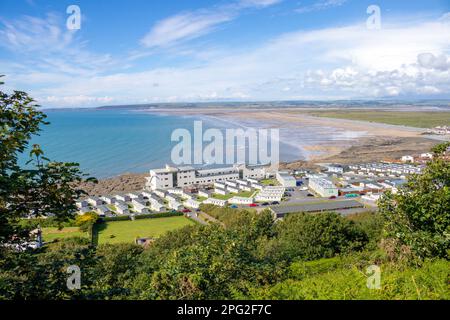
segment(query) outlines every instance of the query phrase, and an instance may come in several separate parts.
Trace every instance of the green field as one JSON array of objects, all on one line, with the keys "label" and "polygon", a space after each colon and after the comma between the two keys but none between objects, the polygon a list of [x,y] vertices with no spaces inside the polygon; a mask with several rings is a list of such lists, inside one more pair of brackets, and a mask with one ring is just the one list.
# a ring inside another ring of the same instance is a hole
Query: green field
[{"label": "green field", "polygon": [[[170,217],[149,219],[140,219],[133,221],[117,221],[102,223],[97,226],[98,242],[99,244],[108,243],[133,243],[136,237],[158,237],[163,234],[163,233],[189,225],[194,224],[194,222],[182,216],[178,216],[174,217]],[[51,241],[57,239],[79,236],[83,237],[87,237],[87,234],[79,231],[77,227],[67,227],[59,231],[55,228],[43,228],[43,237],[44,241]]]},{"label": "green field", "polygon": [[253,195],[254,191],[243,191],[236,194],[237,193],[232,193],[225,195],[217,194],[213,194],[212,197],[217,199],[224,200],[228,200],[231,198],[235,196],[240,197],[250,197]]},{"label": "green field", "polygon": [[100,224],[97,230],[98,232],[98,239],[99,243],[133,243],[136,237],[158,237],[163,234],[163,233],[189,225],[193,224],[195,223],[181,215],[176,217],[172,217],[148,219],[140,219],[133,221],[117,221]]},{"label": "green field", "polygon": [[46,228],[42,228],[43,234],[43,240],[48,242],[56,239],[60,239],[74,237],[87,237],[87,233],[80,232],[78,227],[65,227],[61,230],[57,230],[59,229],[55,227],[48,227]]},{"label": "green field", "polygon": [[365,121],[374,122],[397,125],[402,125],[423,128],[430,128],[442,125],[450,125],[450,112],[416,112],[414,111],[410,112],[388,111],[368,111],[364,110],[346,111],[338,110],[340,111],[316,111],[309,113],[312,115],[322,117]]}]

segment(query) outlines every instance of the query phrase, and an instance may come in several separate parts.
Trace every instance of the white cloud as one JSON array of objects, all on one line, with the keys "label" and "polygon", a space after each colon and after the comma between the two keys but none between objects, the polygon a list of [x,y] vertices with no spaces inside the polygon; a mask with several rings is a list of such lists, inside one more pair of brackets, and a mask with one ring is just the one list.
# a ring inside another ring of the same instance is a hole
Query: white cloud
[{"label": "white cloud", "polygon": [[296,9],[296,12],[301,13],[306,13],[324,10],[341,6],[347,2],[349,0],[320,0],[311,5],[303,6]]},{"label": "white cloud", "polygon": [[252,8],[263,8],[274,5],[283,0],[240,0],[240,1],[221,6],[189,12],[180,13],[157,22],[145,36],[141,40],[141,44],[148,48],[165,47],[177,44],[200,37],[211,32],[220,25],[224,23],[232,20],[239,16],[241,10]]}]

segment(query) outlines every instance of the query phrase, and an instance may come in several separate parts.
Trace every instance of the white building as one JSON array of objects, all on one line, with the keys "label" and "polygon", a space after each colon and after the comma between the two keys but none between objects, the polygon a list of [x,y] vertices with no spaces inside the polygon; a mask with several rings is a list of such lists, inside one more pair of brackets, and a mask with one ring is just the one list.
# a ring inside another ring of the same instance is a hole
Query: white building
[{"label": "white building", "polygon": [[99,216],[105,217],[103,216],[108,215],[112,213],[112,211],[105,205],[101,205],[97,207],[96,207],[95,211],[99,214]]},{"label": "white building", "polygon": [[80,208],[88,207],[88,202],[85,200],[78,200],[80,201],[76,201],[76,205],[79,209]]},{"label": "white building", "polygon": [[114,205],[115,209],[116,207],[116,212],[119,214],[129,215],[130,213],[128,205],[124,202],[121,201],[117,201]]},{"label": "white building", "polygon": [[282,186],[287,187],[296,187],[296,179],[292,176],[290,175],[286,172],[277,172],[276,177],[277,180]]},{"label": "white building", "polygon": [[184,167],[172,167],[166,164],[166,167],[162,169],[154,169],[150,170],[150,176],[147,177],[146,188],[150,190],[163,189],[167,189],[177,187],[182,188],[193,185],[211,185],[217,182],[234,181],[240,179],[261,179],[266,177],[266,166],[260,166],[238,165],[232,167],[207,169],[197,169],[188,166]]},{"label": "white building", "polygon": [[197,209],[199,208],[201,203],[198,201],[191,199],[186,200],[183,204],[185,204],[183,205],[189,208]]},{"label": "white building", "polygon": [[82,207],[78,209],[78,214],[81,215],[82,215],[88,212],[92,212],[93,210],[91,208],[87,207]]},{"label": "white building", "polygon": [[138,199],[133,199],[132,202],[133,207],[135,210],[136,211],[143,214],[149,213],[149,210],[147,206],[146,202]]},{"label": "white building", "polygon": [[224,189],[216,188],[214,191],[214,193],[222,195],[227,195],[229,193],[228,190]]},{"label": "white building", "polygon": [[182,204],[180,202],[176,201],[169,201],[168,204],[169,208],[174,210],[178,210],[182,209]]},{"label": "white building", "polygon": [[405,163],[410,162],[414,162],[414,157],[409,155],[406,155],[401,157],[401,161]]},{"label": "white building", "polygon": [[198,192],[198,196],[208,198],[210,197],[212,193],[210,191],[204,190],[199,190]]},{"label": "white building", "polygon": [[151,210],[152,210],[156,212],[161,212],[165,211],[165,206],[163,204],[156,202],[151,202]]},{"label": "white building", "polygon": [[256,195],[255,200],[255,201],[260,202],[264,202],[268,201],[272,202],[275,201],[280,202],[285,192],[285,187],[281,186],[266,186]]},{"label": "white building", "polygon": [[225,207],[227,205],[227,201],[225,200],[218,199],[214,198],[208,198],[202,203],[206,204],[210,204],[222,207]]},{"label": "white building", "polygon": [[102,196],[101,198],[100,196],[100,200],[101,200],[107,204],[113,204],[116,200],[115,198],[106,196]]},{"label": "white building", "polygon": [[227,186],[227,190],[231,193],[239,193],[239,189],[236,187]]},{"label": "white building", "polygon": [[254,198],[248,197],[238,197],[237,196],[230,198],[228,201],[229,204],[237,204],[248,205],[254,203]]},{"label": "white building", "polygon": [[130,202],[131,200],[131,198],[127,195],[117,195],[113,197],[116,198],[114,199],[125,202]]},{"label": "white building", "polygon": [[159,189],[155,189],[157,190],[153,190],[154,194],[161,198],[165,198],[165,197],[167,193],[166,191]]},{"label": "white building", "polygon": [[221,182],[215,182],[214,184],[214,188],[226,189],[224,188],[226,188],[226,184]]},{"label": "white building", "polygon": [[330,180],[323,178],[312,178],[310,179],[309,180],[309,188],[321,196],[324,197],[338,196],[338,189]]},{"label": "white building", "polygon": [[433,154],[431,153],[423,153],[419,156],[423,159],[433,159]]},{"label": "white building", "polygon": [[93,196],[90,197],[86,199],[88,200],[86,200],[90,205],[94,206],[98,206],[103,204],[103,202],[100,198]]},{"label": "white building", "polygon": [[328,172],[341,174],[344,173],[344,167],[340,165],[336,164],[331,164],[324,166],[326,167]]}]

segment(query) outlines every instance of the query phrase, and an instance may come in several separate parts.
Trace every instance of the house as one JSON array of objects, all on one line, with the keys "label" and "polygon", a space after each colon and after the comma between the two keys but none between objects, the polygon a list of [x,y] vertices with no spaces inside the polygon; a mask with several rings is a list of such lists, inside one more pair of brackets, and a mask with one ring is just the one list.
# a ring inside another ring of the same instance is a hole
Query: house
[{"label": "house", "polygon": [[239,189],[236,187],[227,186],[227,190],[231,193],[239,193]]},{"label": "house", "polygon": [[422,153],[420,156],[420,158],[425,159],[431,159],[429,160],[433,159],[433,154],[431,153]]},{"label": "house", "polygon": [[114,205],[118,214],[129,215],[130,213],[128,205],[126,203],[121,201],[117,201]]},{"label": "house", "polygon": [[414,162],[414,157],[409,155],[404,155],[406,156],[402,156],[401,159],[402,162],[407,163],[409,162],[410,163]]},{"label": "house", "polygon": [[224,189],[216,188],[214,191],[214,193],[222,195],[227,195],[229,192],[228,191]]},{"label": "house", "polygon": [[76,201],[76,205],[79,209],[80,208],[88,207],[88,202],[85,200],[80,200]]},{"label": "house", "polygon": [[287,172],[277,172],[276,174],[276,178],[277,180],[282,186],[287,187],[296,187],[296,179],[292,176],[287,173]]},{"label": "house", "polygon": [[176,201],[169,201],[168,204],[168,206],[170,209],[177,210],[177,211],[182,209],[182,204],[180,202]]},{"label": "house", "polygon": [[255,200],[255,201],[259,202],[274,201],[280,202],[285,192],[285,188],[282,186],[266,186],[256,195]]},{"label": "house", "polygon": [[94,196],[90,196],[92,197],[87,198],[87,202],[91,205],[94,206],[98,206],[103,204],[103,201],[99,198]]},{"label": "house", "polygon": [[165,211],[165,206],[163,204],[156,202],[152,202],[151,205],[151,210],[157,212],[161,212]]},{"label": "house", "polygon": [[248,205],[254,203],[254,198],[248,197],[238,197],[237,196],[230,198],[228,201],[229,204],[235,204]]},{"label": "house", "polygon": [[224,189],[226,188],[226,184],[224,183],[219,182],[215,182],[214,184],[214,188]]},{"label": "house", "polygon": [[105,217],[104,216],[112,214],[112,211],[105,205],[101,205],[97,207],[96,207],[95,211],[99,214],[99,216]]},{"label": "house", "polygon": [[127,202],[131,202],[131,197],[130,199],[129,195],[117,195],[113,197],[115,198],[115,199],[120,201]]},{"label": "house", "polygon": [[237,183],[232,181],[225,181],[225,185],[235,188],[237,187]]},{"label": "house", "polygon": [[204,190],[199,190],[198,192],[198,196],[201,197],[209,198],[210,197],[212,193],[210,191]]},{"label": "house", "polygon": [[333,173],[341,174],[344,173],[344,167],[338,164],[330,164],[325,166],[328,172]]},{"label": "house", "polygon": [[165,198],[165,197],[167,193],[166,191],[160,189],[157,189],[153,190],[153,193],[159,197],[161,198]]},{"label": "house", "polygon": [[185,206],[189,208],[197,209],[199,208],[201,203],[200,202],[193,199],[189,199],[187,200],[183,203],[184,205]]},{"label": "house", "polygon": [[93,210],[91,208],[87,207],[82,207],[78,209],[78,214],[81,215],[82,215],[88,212],[92,212]]},{"label": "house", "polygon": [[115,198],[106,196],[103,196],[99,198],[105,203],[108,204],[113,204],[116,200]]},{"label": "house", "polygon": [[147,206],[146,202],[138,199],[133,199],[132,202],[133,208],[139,213],[145,214],[149,213],[149,210]]},{"label": "house", "polygon": [[320,196],[325,197],[338,196],[338,189],[330,180],[323,178],[310,178],[309,181],[308,187],[313,191],[320,195]]},{"label": "house", "polygon": [[131,200],[136,199],[144,200],[143,199],[143,195],[140,193],[141,194],[131,193],[126,194],[129,196]]},{"label": "house", "polygon": [[210,204],[222,207],[225,207],[227,205],[227,201],[225,200],[218,199],[214,198],[209,198],[202,203],[206,204]]},{"label": "house", "polygon": [[240,190],[247,191],[252,191],[252,188],[250,186],[241,184],[240,183],[239,188]]}]

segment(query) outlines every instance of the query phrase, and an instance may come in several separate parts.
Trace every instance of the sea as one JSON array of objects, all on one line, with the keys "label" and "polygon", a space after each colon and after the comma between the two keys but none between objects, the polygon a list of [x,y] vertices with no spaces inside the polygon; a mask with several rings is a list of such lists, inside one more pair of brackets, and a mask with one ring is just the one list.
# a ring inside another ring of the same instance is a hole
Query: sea
[{"label": "sea", "polygon": [[[172,149],[177,145],[178,141],[171,141],[172,132],[177,129],[186,129],[193,135],[194,121],[202,121],[203,132],[210,128],[215,128],[224,133],[226,129],[240,128],[244,129],[279,129],[279,161],[286,162],[301,160],[308,160],[317,155],[323,156],[323,151],[318,151],[316,147],[322,145],[337,145],[364,137],[366,133],[342,128],[312,125],[299,125],[295,123],[281,123],[276,121],[247,118],[240,116],[222,117],[210,115],[186,115],[167,112],[152,112],[151,108],[127,106],[103,108],[53,109],[44,110],[51,124],[43,126],[39,136],[34,136],[29,144],[40,144],[46,157],[54,161],[77,162],[83,171],[98,178],[107,178],[126,173],[142,173],[172,163],[171,158]],[[422,106],[420,102],[404,103],[407,112],[413,109],[424,110],[449,110],[448,101],[440,103],[426,103]],[[393,105],[387,102],[360,103],[356,101],[346,101],[346,108],[366,106],[370,108],[392,109]],[[318,103],[310,102],[303,105],[313,105],[318,108],[336,107],[334,103]],[[29,158],[27,151],[18,158],[24,166]],[[247,107],[263,108],[263,104],[258,103]],[[402,109],[401,105],[396,101],[395,109]],[[293,106],[301,107],[302,103],[293,103]],[[267,107],[274,107],[273,103],[269,103]],[[203,166],[211,166],[207,162]],[[238,104],[234,107],[242,107]]]},{"label": "sea", "polygon": [[[39,135],[32,138],[30,145],[39,144],[45,153],[45,157],[55,161],[72,162],[78,162],[83,171],[98,178],[106,178],[115,176],[125,173],[140,173],[147,172],[153,168],[159,168],[171,163],[171,151],[179,141],[171,141],[172,132],[177,129],[186,129],[193,134],[194,121],[202,121],[202,126],[204,131],[210,128],[217,128],[223,132],[229,128],[263,128],[265,124],[247,119],[237,119],[233,121],[206,116],[190,116],[144,112],[127,109],[64,109],[62,110],[46,110],[47,120],[51,124],[43,126]],[[280,161],[290,161],[305,159],[304,149],[280,141]],[[29,149],[20,156],[20,161],[24,166],[29,158]]]}]

